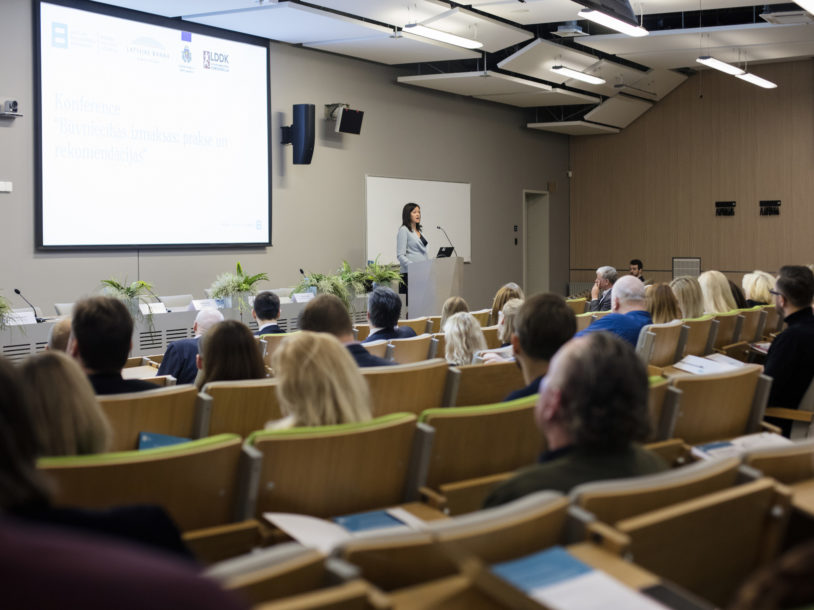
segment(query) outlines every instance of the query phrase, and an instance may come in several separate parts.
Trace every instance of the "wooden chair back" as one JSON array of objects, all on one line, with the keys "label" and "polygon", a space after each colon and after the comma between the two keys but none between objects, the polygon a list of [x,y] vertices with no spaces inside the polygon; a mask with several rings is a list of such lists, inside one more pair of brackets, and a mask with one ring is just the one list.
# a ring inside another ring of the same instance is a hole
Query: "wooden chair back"
[{"label": "wooden chair back", "polygon": [[588,483],[576,486],[570,493],[572,502],[590,512],[604,523],[613,524],[621,520],[734,486],[738,480],[738,473],[741,461],[738,457],[716,460],[704,460],[659,474],[608,481]]},{"label": "wooden chair back", "polygon": [[[534,408],[536,395],[509,402],[475,407],[432,409],[423,412],[418,420],[434,429],[434,437],[429,457],[429,468],[427,474],[427,486],[437,490],[444,484],[515,470],[534,463],[545,448],[545,441],[534,422]],[[507,442],[496,441],[504,438]],[[490,451],[483,451],[488,446]]]},{"label": "wooden chair back", "polygon": [[486,308],[488,309],[484,309],[470,312],[475,318],[479,323],[481,327],[488,326],[491,313],[491,309]]},{"label": "wooden chair back", "polygon": [[138,447],[139,435],[142,431],[164,434],[191,439],[202,436],[201,420],[202,414],[208,406],[208,399],[199,394],[194,386],[183,385],[161,388],[145,392],[98,396],[99,403],[109,422],[113,433],[110,451],[122,451],[133,450]]},{"label": "wooden chair back", "polygon": [[577,332],[583,330],[589,326],[593,322],[594,318],[592,312],[585,312],[587,313],[577,314],[576,316],[577,328]]},{"label": "wooden chair back", "polygon": [[774,305],[766,305],[762,307],[767,314],[764,327],[764,336],[767,337],[773,333],[779,332],[783,324],[782,318]]},{"label": "wooden chair back", "polygon": [[[448,389],[448,395],[455,396],[454,402],[448,406],[466,406],[481,405],[502,402],[509,393],[522,388],[526,385],[521,371],[514,360],[492,364],[476,364],[453,367],[449,369],[447,385]],[[454,390],[449,387],[455,385]]]},{"label": "wooden chair back", "polygon": [[438,343],[433,343],[432,335],[427,334],[423,334],[419,336],[402,339],[395,339],[388,341],[392,347],[392,357],[395,362],[399,364],[406,364],[424,361],[435,356],[430,349]]},{"label": "wooden chair back", "polygon": [[177,380],[174,376],[170,375],[163,375],[159,376],[149,377],[144,378],[144,381],[154,384],[157,387],[163,387],[174,386],[177,384]]},{"label": "wooden chair back", "polygon": [[364,341],[368,337],[370,333],[370,324],[366,323],[355,324],[354,328],[356,336],[356,340],[360,341]]},{"label": "wooden chair back", "polygon": [[814,478],[814,440],[807,440],[790,444],[786,446],[769,447],[752,451],[745,454],[743,459],[744,463],[760,471],[764,476],[771,477],[787,485]]},{"label": "wooden chair back", "polygon": [[398,321],[398,327],[408,327],[413,329],[417,335],[421,335],[426,333],[427,323],[428,318],[425,316],[417,318],[409,319],[403,319]]},{"label": "wooden chair back", "polygon": [[674,435],[691,445],[731,438],[757,431],[765,411],[771,379],[761,374],[762,367],[758,365],[745,365],[735,370],[717,374],[680,376],[673,379],[673,386],[682,391]]},{"label": "wooden chair back", "polygon": [[428,323],[427,328],[425,332],[432,334],[441,332],[440,321],[442,316],[428,316]]},{"label": "wooden chair back", "polygon": [[431,522],[426,531],[373,536],[351,540],[340,549],[340,556],[361,568],[363,578],[386,591],[436,579],[457,572],[457,562],[467,555],[474,555],[487,563],[494,563],[525,555],[563,541],[567,520],[568,500],[556,492],[538,492],[508,504],[445,520]]},{"label": "wooden chair back", "polygon": [[636,350],[644,364],[659,367],[669,366],[681,360],[684,349],[682,338],[683,334],[682,330],[683,322],[678,320],[663,324],[652,324],[644,326],[639,335]]},{"label": "wooden chair back", "polygon": [[737,589],[754,570],[768,563],[776,556],[787,524],[790,505],[790,492],[771,479],[763,478],[758,480],[659,509],[616,523],[616,528],[631,538],[630,549],[634,563],[685,588],[716,605],[725,605]]},{"label": "wooden chair back", "polygon": [[389,342],[383,339],[384,340],[374,341],[370,342],[361,344],[369,353],[378,357],[383,358],[387,357],[388,348]]},{"label": "wooden chair back", "polygon": [[673,438],[676,420],[678,415],[679,403],[681,391],[672,386],[669,379],[651,379],[649,384],[648,407],[651,423],[651,434],[648,441],[658,441]]},{"label": "wooden chair back", "polygon": [[743,321],[743,317],[738,309],[727,313],[718,313],[713,316],[718,322],[717,334],[713,346],[716,350],[728,345],[735,343],[739,341]]},{"label": "wooden chair back", "polygon": [[210,416],[206,434],[211,435],[226,433],[238,434],[244,438],[248,437],[252,431],[263,429],[267,422],[283,418],[276,392],[277,380],[273,378],[232,381],[215,381],[207,383],[202,389],[203,393],[211,398]]},{"label": "wooden chair back", "polygon": [[369,386],[374,416],[380,416],[392,413],[407,412],[417,415],[426,409],[446,406],[445,393],[448,366],[445,360],[439,358],[412,364],[381,367],[371,367],[360,369]]},{"label": "wooden chair back", "polygon": [[265,352],[262,353],[265,366],[269,369],[271,369],[272,356],[282,341],[293,333],[279,333],[277,334],[269,334],[261,335],[258,339],[265,341]]},{"label": "wooden chair back", "polygon": [[257,463],[248,453],[242,459],[242,439],[236,435],[219,435],[196,441],[156,449],[81,456],[41,458],[37,467],[50,477],[55,486],[53,501],[56,506],[73,506],[92,509],[104,509],[121,505],[150,504],[163,506],[183,532],[243,520],[252,512],[248,492],[256,483]]},{"label": "wooden chair back", "polygon": [[257,506],[258,516],[267,511],[296,513],[325,518],[392,506],[402,502],[416,490],[408,488],[414,484],[409,471],[411,454],[416,428],[416,415],[399,413],[356,424],[258,431],[249,436],[248,443],[263,454]]},{"label": "wooden chair back", "polygon": [[583,298],[569,299],[566,300],[566,305],[573,311],[575,315],[579,315],[585,313],[588,305],[588,302],[586,298],[582,297]]},{"label": "wooden chair back", "polygon": [[487,349],[492,349],[499,348],[501,344],[498,334],[498,325],[488,326],[482,327],[482,330],[487,347]]},{"label": "wooden chair back", "polygon": [[445,358],[445,334],[442,332],[432,334],[433,338],[437,340],[436,351],[436,357],[441,358]]},{"label": "wooden chair back", "polygon": [[717,331],[719,323],[713,316],[708,315],[699,318],[683,320],[683,326],[685,330],[685,346],[683,355],[705,356],[713,351],[713,346],[717,337]]},{"label": "wooden chair back", "polygon": [[602,311],[592,312],[592,314],[593,320],[597,320],[611,313],[614,313],[610,310],[606,310]]},{"label": "wooden chair back", "polygon": [[143,364],[149,365],[151,366],[155,366],[155,368],[159,368],[162,361],[163,361],[164,353],[160,354],[156,354],[145,356],[143,358]]},{"label": "wooden chair back", "polygon": [[764,333],[768,314],[763,305],[748,309],[740,309],[739,311],[743,318],[741,331],[739,339],[746,342],[752,342],[761,341]]}]

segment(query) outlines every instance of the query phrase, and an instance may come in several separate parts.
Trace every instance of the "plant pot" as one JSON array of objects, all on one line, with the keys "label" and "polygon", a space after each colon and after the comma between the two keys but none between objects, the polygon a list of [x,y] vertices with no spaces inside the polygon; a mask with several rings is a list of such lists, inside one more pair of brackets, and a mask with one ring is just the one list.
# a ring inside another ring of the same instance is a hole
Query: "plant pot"
[{"label": "plant pot", "polygon": [[140,297],[132,297],[134,298],[125,299],[124,303],[133,318],[136,319],[140,314],[139,303],[140,305]]}]

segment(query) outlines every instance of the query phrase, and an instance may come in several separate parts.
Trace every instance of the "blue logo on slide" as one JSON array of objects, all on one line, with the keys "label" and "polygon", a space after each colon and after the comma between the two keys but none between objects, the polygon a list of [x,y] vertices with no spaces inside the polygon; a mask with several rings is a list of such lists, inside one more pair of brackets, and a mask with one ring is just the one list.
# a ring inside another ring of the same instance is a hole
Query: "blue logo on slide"
[{"label": "blue logo on slide", "polygon": [[53,22],[52,25],[52,46],[58,48],[68,48],[68,33],[66,24]]},{"label": "blue logo on slide", "polygon": [[185,63],[190,63],[192,60],[192,55],[189,46],[185,46],[182,52],[182,58]]},{"label": "blue logo on slide", "polygon": [[191,42],[191,32],[186,31],[182,31],[181,34],[182,41],[189,42]]}]

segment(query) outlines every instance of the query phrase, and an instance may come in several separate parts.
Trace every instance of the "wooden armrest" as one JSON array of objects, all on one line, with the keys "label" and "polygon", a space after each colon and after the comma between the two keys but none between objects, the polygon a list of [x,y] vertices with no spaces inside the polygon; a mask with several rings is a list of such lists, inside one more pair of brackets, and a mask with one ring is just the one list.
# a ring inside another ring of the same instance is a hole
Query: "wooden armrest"
[{"label": "wooden armrest", "polygon": [[630,538],[625,534],[604,523],[597,521],[593,521],[587,525],[587,536],[589,541],[606,550],[620,557],[627,553],[631,544]]},{"label": "wooden armrest", "polygon": [[762,431],[769,432],[777,434],[782,434],[782,429],[779,427],[768,422],[762,421],[761,420],[760,425]]},{"label": "wooden armrest", "polygon": [[647,371],[648,377],[663,377],[663,368],[648,364],[647,367]]},{"label": "wooden armrest", "polygon": [[440,492],[446,499],[446,512],[451,515],[456,515],[475,511],[481,509],[484,501],[493,488],[498,484],[512,476],[515,472],[506,472],[458,482],[444,484],[440,486]]},{"label": "wooden armrest", "polygon": [[419,491],[421,501],[440,511],[446,511],[447,503],[446,497],[442,494],[430,488],[424,486],[420,486]]},{"label": "wooden armrest", "polygon": [[806,411],[801,411],[796,409],[792,409],[777,407],[770,407],[765,410],[764,417],[774,417],[796,421],[811,422],[814,417],[814,412]]},{"label": "wooden armrest", "polygon": [[254,518],[246,521],[190,531],[183,534],[183,539],[185,543],[199,561],[207,565],[228,558],[246,553],[256,546],[261,545],[263,538],[261,524]]},{"label": "wooden armrest", "polygon": [[682,439],[670,439],[646,444],[644,448],[657,454],[663,459],[672,467],[679,466],[693,460],[690,446],[686,445]]}]

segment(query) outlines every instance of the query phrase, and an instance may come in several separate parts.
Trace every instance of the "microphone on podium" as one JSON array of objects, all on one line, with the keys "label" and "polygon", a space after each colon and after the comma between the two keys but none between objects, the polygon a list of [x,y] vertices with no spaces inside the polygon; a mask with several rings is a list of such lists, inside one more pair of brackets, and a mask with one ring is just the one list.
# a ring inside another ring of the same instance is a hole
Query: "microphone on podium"
[{"label": "microphone on podium", "polygon": [[456,250],[455,247],[448,235],[447,233],[442,226],[438,225],[437,224],[437,229],[441,230],[443,232],[451,246],[453,250],[453,254]]},{"label": "microphone on podium", "polygon": [[31,308],[34,313],[35,319],[37,323],[41,323],[45,322],[45,319],[38,316],[35,306],[22,295],[21,291],[15,287],[14,292],[24,300]]}]

